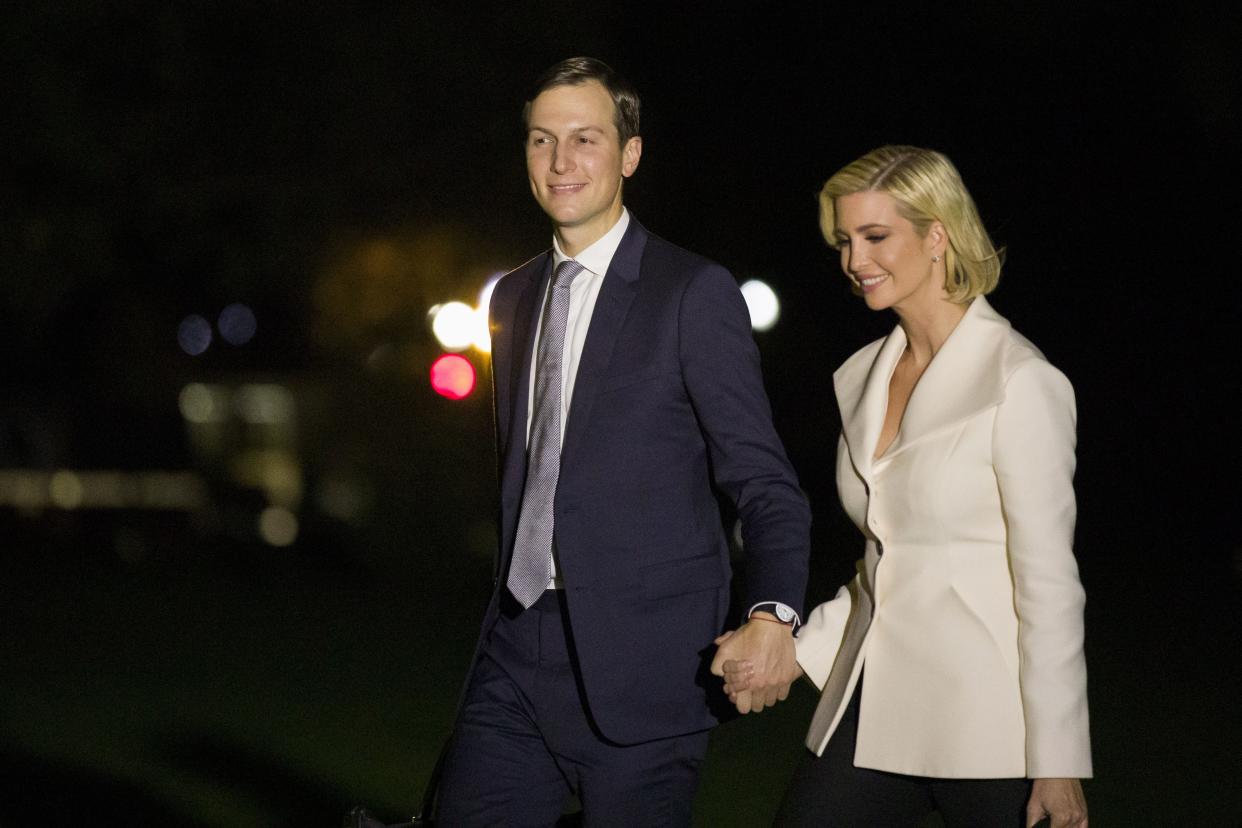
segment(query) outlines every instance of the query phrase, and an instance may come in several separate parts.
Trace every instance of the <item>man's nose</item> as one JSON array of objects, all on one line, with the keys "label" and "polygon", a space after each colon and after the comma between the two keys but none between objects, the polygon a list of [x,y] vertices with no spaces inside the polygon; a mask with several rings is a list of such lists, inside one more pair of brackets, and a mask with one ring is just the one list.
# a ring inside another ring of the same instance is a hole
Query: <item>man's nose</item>
[{"label": "man's nose", "polygon": [[555,173],[560,174],[564,174],[572,171],[576,166],[572,149],[569,145],[560,144],[554,149],[552,160],[552,168]]}]

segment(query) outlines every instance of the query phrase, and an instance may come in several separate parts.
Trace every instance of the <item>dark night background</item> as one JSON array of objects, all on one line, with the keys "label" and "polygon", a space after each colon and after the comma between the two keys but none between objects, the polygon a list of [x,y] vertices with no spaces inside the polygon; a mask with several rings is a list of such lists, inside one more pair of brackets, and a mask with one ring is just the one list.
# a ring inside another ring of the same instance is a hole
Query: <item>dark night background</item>
[{"label": "dark night background", "polygon": [[[831,470],[838,422],[829,376],[840,360],[893,325],[855,301],[817,231],[815,193],[833,170],[882,142],[935,146],[956,161],[1008,263],[993,304],[1070,376],[1079,395],[1078,556],[1088,594],[1088,659],[1097,778],[1086,785],[1094,825],[1242,825],[1239,695],[1242,572],[1237,445],[1224,430],[1226,400],[1237,396],[1236,200],[1227,184],[1236,168],[1239,86],[1238,18],[1226,5],[1135,9],[978,2],[955,7],[825,3],[817,14],[724,5],[388,3],[350,9],[315,4],[44,2],[0,14],[0,668],[0,825],[334,826],[351,803],[365,802],[392,820],[413,811],[450,720],[490,582],[494,473],[486,387],[457,403],[434,395],[425,378],[437,351],[426,310],[451,298],[473,303],[488,274],[514,267],[549,244],[549,228],[525,185],[518,113],[531,79],[569,54],[596,54],[627,74],[643,93],[645,154],[626,201],[648,229],[775,287],[784,309],[776,328],[758,336],[777,423],[816,513],[811,601],[829,597],[862,547],[836,505]],[[718,729],[696,809],[703,826],[767,825],[799,750],[815,694],[801,686],[785,706]],[[178,346],[178,326],[189,313],[211,320],[235,301],[255,310],[256,337],[190,357]],[[299,521],[292,545],[264,543],[255,521],[271,505]],[[215,419],[191,423],[185,387],[214,394]]]}]

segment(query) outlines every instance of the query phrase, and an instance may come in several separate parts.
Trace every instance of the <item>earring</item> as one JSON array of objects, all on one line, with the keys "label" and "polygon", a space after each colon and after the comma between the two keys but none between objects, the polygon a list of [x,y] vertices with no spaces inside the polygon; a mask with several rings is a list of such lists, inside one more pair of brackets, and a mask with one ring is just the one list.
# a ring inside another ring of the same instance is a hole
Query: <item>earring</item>
[{"label": "earring", "polygon": [[937,263],[940,261],[940,257],[941,256],[937,255],[932,257],[932,261],[933,263]]}]

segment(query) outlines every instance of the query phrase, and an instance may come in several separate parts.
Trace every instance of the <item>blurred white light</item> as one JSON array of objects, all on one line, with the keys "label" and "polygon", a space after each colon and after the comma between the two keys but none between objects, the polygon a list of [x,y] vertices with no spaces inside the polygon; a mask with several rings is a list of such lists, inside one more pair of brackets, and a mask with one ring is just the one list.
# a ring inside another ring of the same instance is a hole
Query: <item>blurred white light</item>
[{"label": "blurred white light", "polygon": [[277,506],[270,506],[262,511],[258,520],[258,531],[261,538],[267,543],[273,546],[283,547],[291,545],[297,538],[299,527],[297,518],[292,512],[285,508]]},{"label": "blurred white light", "polygon": [[194,314],[183,319],[178,328],[178,342],[183,351],[188,355],[195,356],[202,354],[210,346],[212,339],[212,329],[210,323],[200,315]]},{"label": "blurred white light", "polygon": [[82,505],[84,490],[83,484],[78,475],[73,472],[61,470],[51,476],[49,487],[49,493],[52,504],[60,508],[70,510],[75,509]]},{"label": "blurred white light", "polygon": [[779,301],[774,291],[765,283],[759,280],[749,280],[741,286],[741,291],[745,300],[751,319],[752,328],[758,331],[766,331],[773,327],[779,317],[780,311]]},{"label": "blurred white light", "polygon": [[490,333],[488,322],[488,305],[483,305],[474,311],[474,330],[472,344],[480,353],[490,353],[491,348]]},{"label": "blurred white light", "polygon": [[478,307],[486,314],[489,307],[492,294],[496,286],[505,273],[496,273],[489,278],[480,292],[479,297]]},{"label": "blurred white light", "polygon": [[257,320],[253,311],[246,305],[239,303],[234,303],[223,309],[218,318],[217,324],[221,337],[231,345],[242,345],[248,343],[254,336],[257,330]]},{"label": "blurred white light", "polygon": [[461,302],[450,302],[442,305],[435,314],[432,326],[434,335],[445,350],[454,352],[463,350],[470,346],[475,339],[477,326],[475,310]]}]

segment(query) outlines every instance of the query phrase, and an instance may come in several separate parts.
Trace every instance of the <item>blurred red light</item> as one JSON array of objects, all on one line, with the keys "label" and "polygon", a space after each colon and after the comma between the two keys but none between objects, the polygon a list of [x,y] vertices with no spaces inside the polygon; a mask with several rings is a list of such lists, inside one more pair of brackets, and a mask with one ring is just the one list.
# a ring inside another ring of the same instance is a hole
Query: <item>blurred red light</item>
[{"label": "blurred red light", "polygon": [[430,373],[431,386],[439,394],[453,400],[463,399],[474,390],[476,378],[475,369],[468,359],[455,354],[448,354],[440,357],[433,363]]}]

